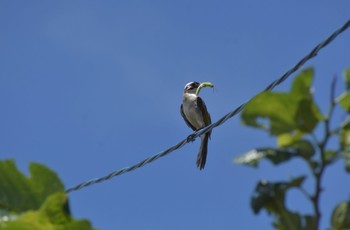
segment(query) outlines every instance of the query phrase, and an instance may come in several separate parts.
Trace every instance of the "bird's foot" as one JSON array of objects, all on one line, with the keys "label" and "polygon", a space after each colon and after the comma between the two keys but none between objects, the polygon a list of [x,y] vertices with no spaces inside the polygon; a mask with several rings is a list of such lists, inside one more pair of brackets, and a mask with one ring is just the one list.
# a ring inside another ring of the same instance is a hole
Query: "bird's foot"
[{"label": "bird's foot", "polygon": [[195,140],[194,136],[196,136],[194,134],[190,134],[187,138],[187,142],[194,142]]}]

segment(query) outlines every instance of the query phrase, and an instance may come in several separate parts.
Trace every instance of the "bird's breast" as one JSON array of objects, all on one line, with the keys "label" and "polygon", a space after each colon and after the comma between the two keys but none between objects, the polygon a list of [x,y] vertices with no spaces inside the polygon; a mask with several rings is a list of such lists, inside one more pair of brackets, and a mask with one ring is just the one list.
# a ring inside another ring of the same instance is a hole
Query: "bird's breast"
[{"label": "bird's breast", "polygon": [[199,128],[205,127],[205,125],[202,113],[200,109],[201,108],[198,108],[197,100],[197,96],[189,94],[188,95],[184,95],[183,102],[183,111],[186,118],[196,129],[201,129]]}]

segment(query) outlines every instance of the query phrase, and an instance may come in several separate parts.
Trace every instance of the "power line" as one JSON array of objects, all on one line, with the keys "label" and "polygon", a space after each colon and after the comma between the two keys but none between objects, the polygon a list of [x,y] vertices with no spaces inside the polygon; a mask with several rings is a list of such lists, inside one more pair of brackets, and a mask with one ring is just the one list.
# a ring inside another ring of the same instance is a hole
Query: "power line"
[{"label": "power line", "polygon": [[[66,193],[72,192],[88,186],[108,180],[112,178],[134,170],[165,156],[174,151],[182,147],[188,143],[194,141],[198,137],[203,134],[208,132],[214,128],[221,125],[229,119],[241,112],[249,101],[242,104],[235,109],[224,116],[216,122],[195,132],[185,139],[181,141],[175,145],[144,160],[134,165],[114,171],[109,174],[105,176],[87,181],[79,184],[66,190]],[[293,67],[284,74],[279,78],[266,87],[263,91],[270,91],[283,82],[292,74],[299,69],[309,60],[317,55],[320,50],[326,46],[331,42],[339,35],[343,32],[350,27],[350,20],[348,20],[343,26],[338,29],[327,38],[320,43],[308,54],[303,58]]]}]

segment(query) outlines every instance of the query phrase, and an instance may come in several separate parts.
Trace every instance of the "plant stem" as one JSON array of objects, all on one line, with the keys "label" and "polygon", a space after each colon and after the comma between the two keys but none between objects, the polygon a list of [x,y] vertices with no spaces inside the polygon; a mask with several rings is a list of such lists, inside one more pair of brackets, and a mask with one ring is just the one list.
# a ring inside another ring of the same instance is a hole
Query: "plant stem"
[{"label": "plant stem", "polygon": [[314,230],[318,230],[319,228],[319,224],[321,217],[320,206],[319,208],[320,195],[322,191],[322,188],[321,181],[324,170],[324,166],[326,165],[321,165],[320,171],[319,172],[314,174],[316,181],[315,189],[315,193],[311,200],[312,200],[315,215],[314,226]]},{"label": "plant stem", "polygon": [[314,230],[318,230],[321,217],[320,204],[320,197],[322,190],[322,185],[321,183],[323,174],[327,165],[327,163],[325,157],[325,148],[329,139],[331,135],[330,130],[330,120],[332,116],[334,110],[335,104],[335,90],[336,78],[334,77],[332,81],[331,87],[330,98],[330,105],[327,116],[324,121],[324,125],[325,129],[324,132],[324,137],[323,139],[318,145],[320,153],[320,167],[317,169],[313,170],[313,172],[315,179],[315,192],[311,199],[312,201],[315,215],[314,224]]}]

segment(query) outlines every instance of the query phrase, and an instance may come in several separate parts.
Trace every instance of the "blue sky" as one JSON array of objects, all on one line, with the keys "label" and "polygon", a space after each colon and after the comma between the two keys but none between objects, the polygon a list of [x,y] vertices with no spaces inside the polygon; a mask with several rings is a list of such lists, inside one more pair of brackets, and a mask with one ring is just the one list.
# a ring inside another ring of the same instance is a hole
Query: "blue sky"
[{"label": "blue sky", "polygon": [[[2,108],[0,115],[0,159],[15,159],[19,168],[26,173],[29,162],[43,163],[58,173],[67,188],[87,180],[102,176],[117,169],[131,165],[175,144],[191,133],[179,113],[183,87],[189,81],[210,81],[215,84],[216,90],[202,90],[201,94],[214,121],[250,98],[291,67],[317,44],[349,19],[350,1],[333,1],[217,1],[198,1],[0,1],[0,64],[0,104]],[[257,170],[233,164],[232,158],[255,147],[274,146],[276,141],[264,133],[241,125],[238,116],[213,131],[206,168],[200,172],[194,165],[200,141],[189,144],[168,156],[133,172],[70,194],[71,211],[75,217],[89,219],[98,229],[141,229],[146,230],[169,229],[257,229],[270,229],[271,218],[263,212],[255,216],[250,208],[250,200],[255,184],[261,179],[284,180],[309,172],[303,161],[294,160],[289,164],[274,167],[264,161]],[[340,78],[344,69],[350,66],[350,31],[346,31],[304,67],[315,66],[316,77],[314,84],[316,98],[322,110],[326,112],[331,78],[336,75]],[[340,160],[326,172],[321,207],[323,211],[322,230],[329,226],[329,214],[336,203],[349,198],[350,186],[344,184],[350,177],[344,173],[343,165]],[[288,207],[304,214],[311,211],[311,207],[298,191],[291,191],[287,198]],[[289,89],[290,79],[276,90]],[[313,189],[312,181],[310,177],[306,182],[308,191]],[[338,81],[338,92],[344,86]],[[341,118],[345,115],[338,111],[336,115]]]}]

